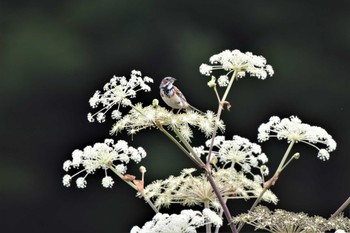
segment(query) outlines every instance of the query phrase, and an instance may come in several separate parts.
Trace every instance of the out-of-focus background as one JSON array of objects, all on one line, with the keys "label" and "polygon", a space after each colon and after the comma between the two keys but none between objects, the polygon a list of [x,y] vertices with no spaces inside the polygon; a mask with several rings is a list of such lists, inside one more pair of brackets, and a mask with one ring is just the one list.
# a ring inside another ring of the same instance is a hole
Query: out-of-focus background
[{"label": "out-of-focus background", "polygon": [[[112,189],[105,189],[100,184],[103,174],[99,173],[88,177],[88,188],[80,190],[74,186],[68,188],[62,187],[62,163],[71,157],[71,152],[109,137],[109,130],[113,123],[110,119],[105,124],[88,123],[86,116],[90,109],[87,101],[97,89],[101,90],[104,84],[114,75],[129,76],[131,70],[136,69],[155,80],[152,92],[144,95],[138,100],[148,103],[154,98],[159,98],[158,89],[160,80],[165,76],[176,76],[178,85],[191,103],[201,110],[209,109],[216,111],[216,101],[213,93],[207,86],[208,77],[200,75],[198,69],[201,63],[207,63],[210,56],[226,49],[238,49],[266,57],[275,70],[275,76],[264,81],[253,78],[245,78],[236,83],[228,99],[232,105],[231,112],[224,111],[223,118],[227,125],[226,136],[237,134],[256,142],[257,127],[274,115],[285,117],[296,115],[305,122],[325,128],[338,141],[338,147],[326,163],[316,158],[317,151],[309,146],[298,144],[292,151],[301,153],[301,158],[290,165],[273,189],[280,199],[278,207],[292,211],[303,211],[313,215],[330,216],[350,194],[349,172],[350,108],[349,72],[350,68],[350,1],[283,1],[108,1],[76,0],[72,1],[0,1],[0,88],[1,103],[0,126],[1,133],[0,148],[0,232],[70,232],[127,232],[135,225],[141,226],[153,216],[152,210],[140,199],[135,198],[135,192],[118,179]],[[178,174],[182,168],[194,166],[170,141],[155,130],[146,130],[135,136],[132,142],[129,136],[123,134],[118,137],[127,140],[134,146],[143,146],[148,152],[148,157],[140,163],[147,167],[146,183]],[[285,141],[270,140],[262,145],[263,151],[270,156],[270,170],[274,170],[287,145]],[[235,215],[248,209],[252,202],[238,201],[230,203],[230,208]],[[137,175],[138,165],[132,165],[129,172]],[[163,211],[172,213],[178,210],[177,205]],[[196,146],[204,143],[202,139],[193,141]]]}]

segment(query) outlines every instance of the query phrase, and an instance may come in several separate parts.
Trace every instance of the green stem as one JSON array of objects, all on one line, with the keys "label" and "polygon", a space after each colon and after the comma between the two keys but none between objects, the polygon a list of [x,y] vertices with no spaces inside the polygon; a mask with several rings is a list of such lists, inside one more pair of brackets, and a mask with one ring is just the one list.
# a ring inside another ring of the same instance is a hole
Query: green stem
[{"label": "green stem", "polygon": [[229,85],[228,85],[222,98],[221,101],[219,99],[219,104],[216,119],[217,117],[217,121],[215,124],[213,132],[212,137],[211,143],[209,149],[207,163],[207,168],[208,166],[209,168],[211,159],[213,146],[215,137],[218,129],[218,123],[217,123],[220,119],[221,118],[221,114],[223,110],[226,99],[234,81],[235,80],[237,75],[237,71],[234,71],[230,80]]},{"label": "green stem", "polygon": [[231,89],[233,83],[237,76],[238,71],[237,73],[236,69],[232,75],[231,79],[228,86],[227,87],[225,92],[221,101],[226,101],[226,99]]},{"label": "green stem", "polygon": [[279,165],[276,171],[275,175],[281,172],[283,167],[284,167],[285,162],[292,148],[295,143],[295,142],[296,141],[292,140],[289,145]]},{"label": "green stem", "polygon": [[220,105],[220,97],[216,87],[215,85],[213,88],[216,95],[217,99]]},{"label": "green stem", "polygon": [[[273,185],[274,185],[283,169],[287,158],[295,142],[296,141],[292,140],[287,149],[281,161],[272,178],[265,182],[266,186],[265,184],[264,187],[262,191],[258,197],[253,204],[249,211],[250,212],[252,212],[261,200],[265,192]],[[245,223],[243,222],[241,222],[238,227],[238,232],[241,230]]]},{"label": "green stem", "polygon": [[295,159],[298,159],[295,157],[300,155],[301,154],[297,153],[293,155],[285,164],[282,168],[281,171],[282,172],[290,163],[291,162]]}]

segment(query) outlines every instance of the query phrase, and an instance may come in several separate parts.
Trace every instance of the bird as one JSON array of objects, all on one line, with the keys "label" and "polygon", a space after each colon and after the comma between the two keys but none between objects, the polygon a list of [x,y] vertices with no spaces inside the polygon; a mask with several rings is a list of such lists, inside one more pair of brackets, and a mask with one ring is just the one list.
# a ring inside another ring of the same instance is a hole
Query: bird
[{"label": "bird", "polygon": [[171,77],[166,77],[164,78],[163,78],[160,84],[160,93],[161,97],[166,104],[173,109],[178,109],[178,113],[179,113],[181,109],[192,109],[201,113],[204,113],[201,111],[189,104],[182,92],[174,85],[173,85],[176,80],[175,78]]}]

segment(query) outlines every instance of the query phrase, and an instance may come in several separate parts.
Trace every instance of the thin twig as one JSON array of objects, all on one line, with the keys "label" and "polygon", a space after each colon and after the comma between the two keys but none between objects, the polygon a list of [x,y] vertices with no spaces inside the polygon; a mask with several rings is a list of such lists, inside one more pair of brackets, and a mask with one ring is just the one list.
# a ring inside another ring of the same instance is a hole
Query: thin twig
[{"label": "thin twig", "polygon": [[337,211],[333,213],[330,218],[334,218],[335,217],[345,210],[345,209],[350,203],[350,195],[345,202],[336,210]]}]

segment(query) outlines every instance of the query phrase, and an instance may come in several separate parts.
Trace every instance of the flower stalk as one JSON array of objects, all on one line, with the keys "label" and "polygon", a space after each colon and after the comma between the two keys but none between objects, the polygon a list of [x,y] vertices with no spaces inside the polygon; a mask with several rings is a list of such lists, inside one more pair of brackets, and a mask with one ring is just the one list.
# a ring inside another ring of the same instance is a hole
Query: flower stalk
[{"label": "flower stalk", "polygon": [[[289,145],[283,157],[282,158],[280,163],[274,174],[269,180],[264,183],[264,187],[262,191],[251,207],[249,211],[250,212],[254,211],[254,210],[261,200],[266,191],[272,187],[270,186],[274,186],[279,177],[280,174],[285,167],[285,164],[289,154],[296,141],[292,140]],[[241,230],[245,223],[243,221],[238,227],[238,232]]]},{"label": "flower stalk", "polygon": [[[237,231],[236,227],[232,221],[232,216],[229,210],[228,209],[227,205],[222,196],[212,176],[211,171],[211,167],[210,163],[212,155],[214,143],[214,140],[218,129],[218,125],[216,121],[214,128],[208,154],[208,157],[206,165],[206,169],[208,181],[209,181],[218,199],[220,204],[222,207],[226,218],[229,223],[230,228],[232,233],[236,233]],[[236,69],[233,73],[229,83],[223,96],[219,103],[217,114],[217,121],[219,121],[223,110],[226,103],[226,99],[234,81],[235,80],[237,75]],[[215,90],[214,90],[217,94],[216,88]]]},{"label": "flower stalk", "polygon": [[334,212],[331,216],[331,218],[334,218],[344,211],[350,204],[350,195],[345,202],[335,211],[337,212]]}]

